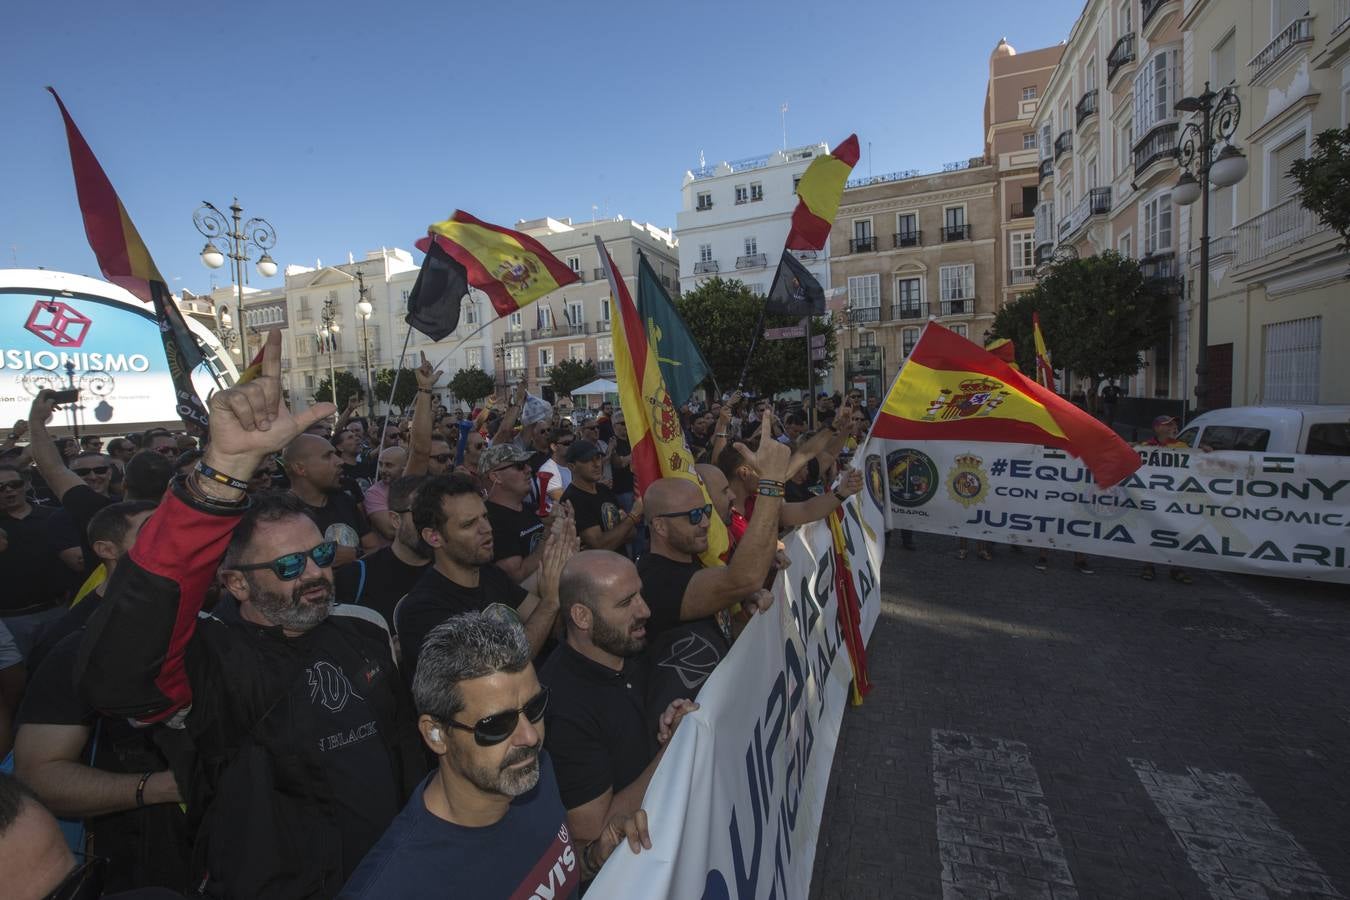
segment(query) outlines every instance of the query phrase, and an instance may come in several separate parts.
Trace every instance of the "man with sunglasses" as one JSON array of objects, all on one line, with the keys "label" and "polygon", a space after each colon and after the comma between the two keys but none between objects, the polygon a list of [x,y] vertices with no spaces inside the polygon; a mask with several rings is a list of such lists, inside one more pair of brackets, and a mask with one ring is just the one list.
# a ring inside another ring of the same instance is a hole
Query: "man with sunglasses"
[{"label": "man with sunglasses", "polygon": [[604,456],[596,445],[586,440],[578,440],[569,448],[568,461],[572,468],[573,482],[561,498],[571,504],[583,547],[590,549],[617,550],[632,540],[642,517],[643,501],[638,497],[629,512],[624,512],[615,493],[602,482]]},{"label": "man with sunglasses", "polygon": [[361,559],[335,570],[336,594],[344,602],[355,603],[378,611],[391,631],[395,631],[394,612],[396,605],[418,582],[431,562],[431,549],[422,539],[413,521],[411,510],[417,491],[428,478],[424,474],[397,477],[389,486],[389,513],[395,525],[394,537],[390,544]]},{"label": "man with sunglasses", "polygon": [[165,429],[153,429],[145,433],[142,448],[168,457],[176,457],[179,452],[176,437]]},{"label": "man with sunglasses", "polygon": [[493,446],[483,452],[479,461],[482,472],[489,485],[486,501],[487,514],[492,527],[494,562],[513,582],[520,583],[537,571],[542,560],[546,526],[534,510],[525,505],[532,481],[529,465],[530,454],[511,443]]},{"label": "man with sunglasses", "polygon": [[430,451],[428,455],[427,474],[434,476],[444,475],[450,472],[453,467],[455,453],[450,442],[445,436],[438,434],[432,434],[430,441]]},{"label": "man with sunglasses", "polygon": [[487,614],[467,613],[449,619],[429,633],[413,688],[421,738],[438,763],[349,881],[340,896],[354,900],[469,895],[482,898],[543,897],[570,900],[626,839],[633,853],[651,847],[645,812],[612,818],[593,840],[583,844],[571,835],[548,751],[544,750],[545,714],[550,698],[531,665],[532,646],[518,625]]},{"label": "man with sunglasses", "polygon": [[571,485],[574,475],[568,456],[571,448],[578,438],[569,427],[554,427],[550,433],[549,442],[551,456],[537,469],[539,482],[546,485],[545,491],[549,502],[540,508],[550,511]]},{"label": "man with sunglasses", "polygon": [[[101,714],[167,726],[158,737],[180,779],[196,840],[195,875],[208,897],[333,897],[396,814],[425,770],[409,697],[394,665],[388,633],[373,611],[335,602],[331,569],[336,550],[293,495],[246,496],[247,479],[263,460],[335,410],[321,403],[293,415],[282,400],[279,330],[268,334],[259,378],[211,395],[210,438],[202,460],[191,476],[177,478],[124,560],[83,637],[76,676],[83,694]],[[218,571],[227,591],[206,616],[198,615]]]}]

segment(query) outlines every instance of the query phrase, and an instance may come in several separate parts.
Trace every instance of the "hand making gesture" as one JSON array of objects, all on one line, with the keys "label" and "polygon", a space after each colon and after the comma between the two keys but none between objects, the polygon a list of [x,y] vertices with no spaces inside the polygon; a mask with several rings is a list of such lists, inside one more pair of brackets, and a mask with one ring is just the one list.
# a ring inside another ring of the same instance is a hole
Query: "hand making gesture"
[{"label": "hand making gesture", "polygon": [[[768,433],[773,429],[761,426],[756,449],[753,453],[744,443],[738,442],[734,445],[745,460],[758,474],[761,479],[782,482],[786,480],[791,451],[788,446],[774,439]],[[772,413],[765,413],[765,419],[771,422]]]},{"label": "hand making gesture", "polygon": [[429,391],[434,387],[437,381],[443,373],[440,369],[435,369],[422,351],[421,356],[421,362],[415,371],[415,375],[419,389]]}]

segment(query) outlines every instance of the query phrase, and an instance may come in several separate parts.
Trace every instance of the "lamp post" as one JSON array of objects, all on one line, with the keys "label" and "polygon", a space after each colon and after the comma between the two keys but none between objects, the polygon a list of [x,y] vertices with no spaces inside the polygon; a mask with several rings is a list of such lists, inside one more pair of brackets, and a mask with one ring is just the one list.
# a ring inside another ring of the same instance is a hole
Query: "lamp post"
[{"label": "lamp post", "polygon": [[336,337],[340,330],[337,306],[334,299],[331,295],[325,302],[321,311],[321,332],[326,339],[329,359],[331,402],[338,406],[336,387],[334,357],[336,350]]},{"label": "lamp post", "polygon": [[[1196,381],[1194,389],[1197,413],[1205,407],[1209,385],[1208,377],[1209,223],[1210,186],[1229,187],[1241,181],[1248,171],[1248,159],[1230,142],[1240,120],[1241,104],[1234,87],[1230,85],[1215,93],[1206,81],[1205,89],[1199,96],[1182,98],[1174,106],[1178,112],[1200,114],[1199,122],[1192,118],[1181,132],[1178,148],[1178,158],[1183,171],[1172,191],[1173,200],[1187,207],[1199,199],[1201,203],[1199,298],[1197,321]],[[1222,141],[1223,148],[1216,156],[1215,151]]]},{"label": "lamp post", "polygon": [[239,332],[234,329],[232,316],[228,305],[221,305],[218,309],[218,322],[217,333],[223,346],[236,356],[240,355],[241,351],[238,345],[239,341]]},{"label": "lamp post", "polygon": [[358,301],[356,305],[357,312],[361,319],[362,333],[363,354],[370,415],[375,415],[374,406],[375,402],[370,360],[370,351],[368,337],[368,320],[373,312],[373,306],[367,296],[367,289],[364,284],[363,273],[358,269],[356,273],[358,281]]},{"label": "lamp post", "polygon": [[[262,251],[256,265],[259,274],[266,278],[273,277],[277,271],[277,265],[267,252],[276,243],[276,235],[272,226],[264,219],[255,217],[241,223],[242,210],[235,197],[230,208],[232,216],[229,220],[217,207],[206,201],[193,213],[194,224],[207,241],[200,255],[203,264],[212,269],[219,269],[228,257],[233,263],[231,274],[237,297],[236,310],[240,320],[238,334],[241,357],[245,364],[249,363],[243,296],[245,273],[244,264],[250,260],[250,246]],[[226,243],[223,249],[215,243],[219,239]]]}]

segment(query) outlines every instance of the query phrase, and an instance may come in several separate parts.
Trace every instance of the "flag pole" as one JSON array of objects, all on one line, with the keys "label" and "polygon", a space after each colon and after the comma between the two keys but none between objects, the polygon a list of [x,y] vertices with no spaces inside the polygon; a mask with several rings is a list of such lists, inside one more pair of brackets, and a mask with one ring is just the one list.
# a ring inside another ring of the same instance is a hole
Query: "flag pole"
[{"label": "flag pole", "polygon": [[769,299],[773,294],[778,282],[781,264],[776,272],[768,293],[765,297],[746,356],[740,376],[738,380],[737,390],[744,390],[749,367],[758,343],[763,331]]},{"label": "flag pole", "polygon": [[808,313],[804,319],[805,324],[808,376],[808,402],[807,406],[808,428],[814,430],[816,423],[816,417],[815,378],[812,339],[813,323],[813,317]]},{"label": "flag pole", "polygon": [[[388,403],[392,408],[392,401],[396,393],[397,386],[403,366],[403,362],[409,345],[413,328],[409,326],[401,352],[395,368],[395,374],[391,386]],[[381,430],[376,456],[377,464],[379,456],[382,452],[385,436],[388,426],[388,410],[385,417],[385,423]],[[334,399],[336,394],[334,387]],[[372,385],[372,395],[374,390]]]}]

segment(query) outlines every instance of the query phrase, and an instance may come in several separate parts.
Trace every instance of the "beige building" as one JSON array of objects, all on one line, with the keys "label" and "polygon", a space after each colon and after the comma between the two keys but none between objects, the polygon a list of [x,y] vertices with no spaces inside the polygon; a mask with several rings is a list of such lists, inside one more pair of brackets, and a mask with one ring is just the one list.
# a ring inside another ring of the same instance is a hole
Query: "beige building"
[{"label": "beige building", "polygon": [[[1339,237],[1297,201],[1297,185],[1287,172],[1294,160],[1307,156],[1319,131],[1346,126],[1350,118],[1350,0],[1252,0],[1244,3],[1186,0],[1183,11],[1185,95],[1198,96],[1206,87],[1235,83],[1242,116],[1233,140],[1250,163],[1245,179],[1230,187],[1210,191],[1209,406],[1350,402],[1350,369],[1336,363],[1335,349],[1350,335],[1350,288],[1345,281],[1350,258],[1338,248]],[[1201,205],[1197,200],[1181,214],[1181,229],[1187,249],[1188,298],[1198,302]],[[1194,314],[1190,315],[1190,343],[1199,341]]]},{"label": "beige building", "polygon": [[884,392],[897,368],[916,343],[923,324],[931,317],[978,342],[991,327],[1002,278],[997,274],[1002,217],[996,205],[997,167],[979,157],[947,166],[942,173],[925,175],[908,171],[853,181],[844,193],[830,238],[831,286],[848,297],[836,312],[838,357],[844,365],[835,367],[830,388],[837,390],[861,384],[870,393]]},{"label": "beige building", "polygon": [[613,378],[614,366],[609,289],[594,239],[600,236],[635,300],[638,250],[643,252],[666,290],[674,297],[679,291],[679,264],[677,242],[669,230],[620,218],[575,224],[569,219],[546,218],[516,222],[515,229],[535,238],[580,276],[580,280],[549,294],[519,312],[496,320],[491,330],[499,385],[522,385],[533,394],[543,396],[553,365],[565,359],[594,361],[600,378]]},{"label": "beige building", "polygon": [[1034,285],[1034,257],[1033,216],[1039,199],[1038,144],[1033,120],[1047,86],[1064,50],[1062,45],[1019,53],[1004,38],[991,53],[984,112],[985,156],[997,170],[995,202],[1000,219],[997,266],[1000,277],[1000,307]]}]

